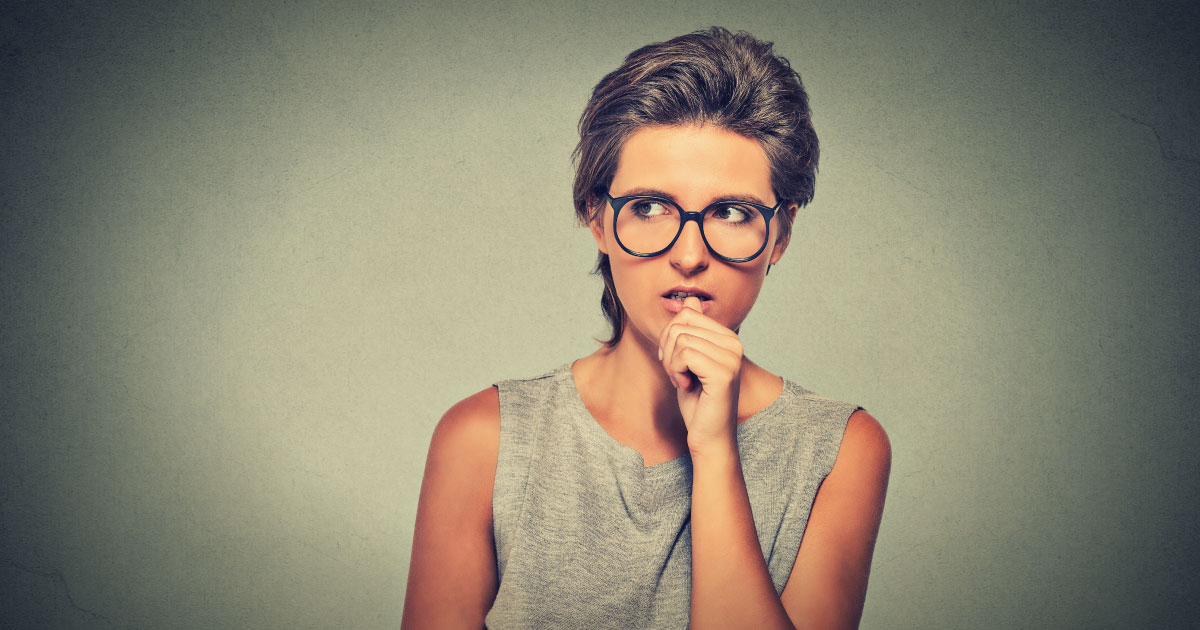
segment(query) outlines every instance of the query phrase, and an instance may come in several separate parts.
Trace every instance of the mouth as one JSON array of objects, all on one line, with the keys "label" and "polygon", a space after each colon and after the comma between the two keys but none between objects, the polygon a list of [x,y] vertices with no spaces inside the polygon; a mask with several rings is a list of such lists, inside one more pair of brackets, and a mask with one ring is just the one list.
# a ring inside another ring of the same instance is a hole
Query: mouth
[{"label": "mouth", "polygon": [[711,310],[713,302],[713,297],[709,294],[696,288],[676,287],[662,294],[662,303],[664,307],[669,313],[676,314],[684,309],[684,301],[690,297],[694,297],[700,300],[700,312],[706,314]]},{"label": "mouth", "polygon": [[688,297],[698,297],[702,302],[712,300],[711,296],[705,293],[696,291],[671,291],[662,295],[665,298],[675,300],[682,302]]}]

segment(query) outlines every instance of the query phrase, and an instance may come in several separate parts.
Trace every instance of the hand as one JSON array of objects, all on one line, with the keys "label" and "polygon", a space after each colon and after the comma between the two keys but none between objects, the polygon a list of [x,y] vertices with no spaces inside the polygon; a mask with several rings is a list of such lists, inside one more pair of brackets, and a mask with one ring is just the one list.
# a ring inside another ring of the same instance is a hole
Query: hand
[{"label": "hand", "polygon": [[694,453],[724,445],[736,445],[737,410],[743,349],[737,334],[701,313],[700,298],[692,296],[685,299],[684,308],[664,327],[659,340],[660,360],[670,380],[676,387],[678,404],[687,429],[689,450]]}]

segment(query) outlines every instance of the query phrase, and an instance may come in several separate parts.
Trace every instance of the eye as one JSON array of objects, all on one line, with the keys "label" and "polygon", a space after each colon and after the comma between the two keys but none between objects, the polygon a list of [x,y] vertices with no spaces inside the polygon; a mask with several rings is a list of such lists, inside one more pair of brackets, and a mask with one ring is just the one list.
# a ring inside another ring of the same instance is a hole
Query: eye
[{"label": "eye", "polygon": [[637,216],[644,218],[656,218],[671,214],[671,207],[666,203],[653,199],[635,199],[630,202],[629,209]]},{"label": "eye", "polygon": [[759,216],[759,212],[754,207],[731,204],[715,207],[711,212],[712,218],[721,222],[735,225],[752,222]]}]

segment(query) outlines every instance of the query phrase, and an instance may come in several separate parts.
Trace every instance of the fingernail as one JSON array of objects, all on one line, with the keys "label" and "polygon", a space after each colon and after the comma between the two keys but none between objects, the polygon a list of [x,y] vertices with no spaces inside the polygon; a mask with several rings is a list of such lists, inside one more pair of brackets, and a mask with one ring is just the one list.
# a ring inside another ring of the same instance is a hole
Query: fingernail
[{"label": "fingernail", "polygon": [[658,350],[658,360],[660,360],[661,362],[663,355],[662,350],[660,347]]}]

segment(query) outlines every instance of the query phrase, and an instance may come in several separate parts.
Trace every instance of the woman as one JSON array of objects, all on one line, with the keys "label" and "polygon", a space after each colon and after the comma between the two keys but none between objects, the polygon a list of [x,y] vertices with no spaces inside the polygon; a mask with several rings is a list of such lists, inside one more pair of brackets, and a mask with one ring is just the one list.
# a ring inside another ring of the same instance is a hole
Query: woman
[{"label": "woman", "polygon": [[601,303],[613,335],[594,353],[537,378],[501,382],[451,407],[433,433],[418,510],[403,626],[409,628],[648,627],[736,628],[857,627],[891,466],[886,433],[870,415],[853,405],[824,399],[746,359],[737,334],[769,272],[788,246],[791,221],[813,192],[818,147],[800,77],[762,41],[716,28],[638,49],[597,85],[581,119],[574,193],[576,212],[595,237],[605,290]]}]

